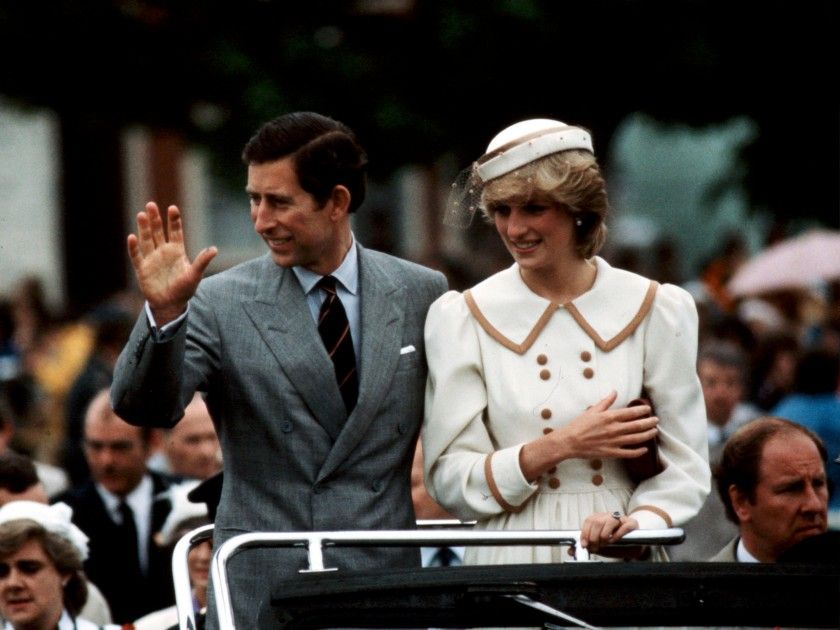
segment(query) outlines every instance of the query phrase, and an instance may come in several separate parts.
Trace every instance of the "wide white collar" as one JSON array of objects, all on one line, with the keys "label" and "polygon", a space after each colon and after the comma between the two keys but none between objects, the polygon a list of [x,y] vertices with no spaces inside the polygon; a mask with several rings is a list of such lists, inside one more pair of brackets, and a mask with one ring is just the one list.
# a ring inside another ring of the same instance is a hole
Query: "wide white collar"
[{"label": "wide white collar", "polygon": [[597,270],[595,281],[591,289],[571,302],[560,306],[532,292],[523,281],[517,263],[490,277],[464,294],[471,312],[488,334],[512,351],[522,354],[533,344],[558,309],[565,309],[602,351],[610,351],[627,338],[644,319],[651,307],[658,284],[634,273],[612,267],[600,257],[594,257]]}]

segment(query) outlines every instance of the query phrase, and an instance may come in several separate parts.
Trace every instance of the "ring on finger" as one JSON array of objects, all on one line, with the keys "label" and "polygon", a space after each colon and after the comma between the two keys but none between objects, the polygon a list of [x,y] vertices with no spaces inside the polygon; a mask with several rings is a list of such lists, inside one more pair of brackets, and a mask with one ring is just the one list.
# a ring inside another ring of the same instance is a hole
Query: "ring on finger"
[{"label": "ring on finger", "polygon": [[622,516],[622,515],[620,512],[616,511],[614,511],[611,515],[613,518],[619,521],[621,520]]}]

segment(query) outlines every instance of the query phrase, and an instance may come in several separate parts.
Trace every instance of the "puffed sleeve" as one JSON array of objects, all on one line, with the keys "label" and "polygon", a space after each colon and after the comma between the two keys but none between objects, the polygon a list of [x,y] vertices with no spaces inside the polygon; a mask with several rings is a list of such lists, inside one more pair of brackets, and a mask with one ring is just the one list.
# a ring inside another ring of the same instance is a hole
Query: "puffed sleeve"
[{"label": "puffed sleeve", "polygon": [[698,513],[709,493],[711,476],[708,460],[707,422],[704,400],[696,369],[698,322],[696,307],[690,295],[681,288],[666,284],[659,287],[645,332],[644,383],[659,419],[660,454],[666,466],[663,472],[641,483],[632,496],[629,509],[643,529],[682,525]]},{"label": "puffed sleeve", "polygon": [[462,519],[481,519],[507,511],[515,511],[536,491],[536,485],[528,483],[519,466],[519,454],[522,444],[498,450],[484,421],[487,405],[486,386],[477,324],[469,312],[462,294],[450,291],[439,298],[430,308],[425,325],[425,343],[429,370],[426,389],[424,426],[422,432],[426,485],[432,497],[451,513]]}]

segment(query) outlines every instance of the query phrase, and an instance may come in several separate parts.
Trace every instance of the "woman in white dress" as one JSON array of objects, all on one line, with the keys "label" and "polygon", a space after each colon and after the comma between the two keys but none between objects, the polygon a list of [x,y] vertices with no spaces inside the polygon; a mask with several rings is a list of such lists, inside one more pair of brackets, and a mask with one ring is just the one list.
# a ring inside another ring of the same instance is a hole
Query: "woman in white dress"
[{"label": "woman in white dress", "polygon": [[[449,291],[432,305],[426,322],[426,348],[429,367],[423,435],[426,483],[433,498],[460,519],[476,519],[483,529],[581,529],[581,544],[593,553],[635,529],[660,529],[683,524],[699,510],[710,488],[704,400],[696,373],[697,315],[691,296],[681,289],[614,268],[596,254],[606,235],[607,194],[588,131],[555,120],[537,119],[518,123],[500,132],[471,169],[462,194],[447,211],[469,217],[477,208],[493,223],[515,263],[463,293]],[[557,547],[487,547],[469,547],[465,563],[482,564],[565,561],[569,554]],[[651,453],[651,439],[658,441],[658,467],[639,477],[630,474],[626,462]],[[653,402],[652,406],[627,404],[642,396]],[[666,559],[662,550],[655,549],[653,559]]]}]

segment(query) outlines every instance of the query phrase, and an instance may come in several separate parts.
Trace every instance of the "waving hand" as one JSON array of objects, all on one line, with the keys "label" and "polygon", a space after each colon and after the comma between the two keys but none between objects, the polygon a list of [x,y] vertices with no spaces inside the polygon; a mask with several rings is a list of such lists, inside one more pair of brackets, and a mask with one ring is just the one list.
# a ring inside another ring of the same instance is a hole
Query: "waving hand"
[{"label": "waving hand", "polygon": [[130,234],[127,238],[128,250],[140,289],[148,302],[158,327],[173,320],[183,313],[189,300],[195,292],[203,274],[210,262],[218,254],[215,247],[204,248],[191,263],[186,254],[180,211],[176,206],[168,206],[167,215],[168,231],[156,203],[146,203],[145,210],[137,215],[137,234]]}]

